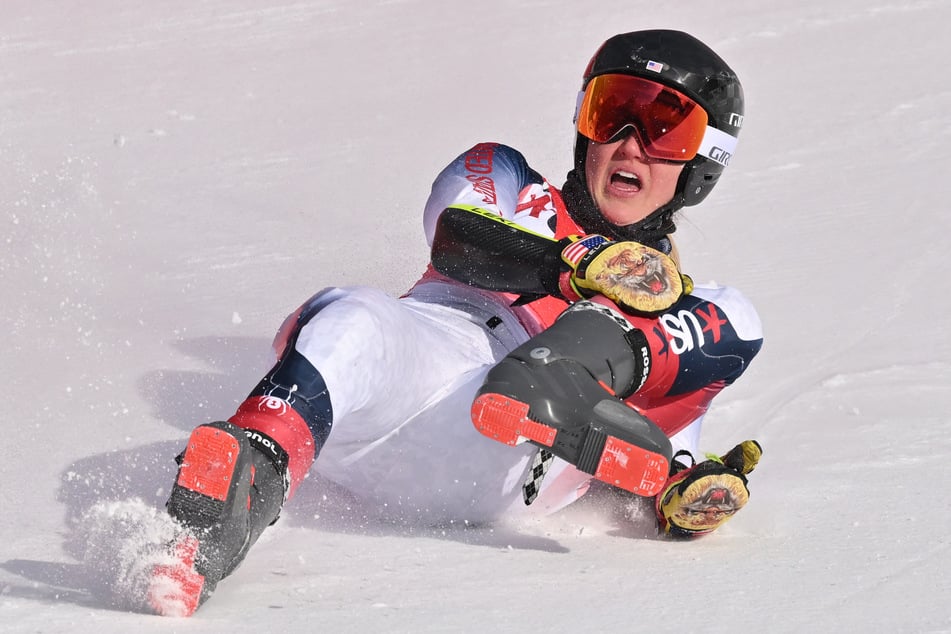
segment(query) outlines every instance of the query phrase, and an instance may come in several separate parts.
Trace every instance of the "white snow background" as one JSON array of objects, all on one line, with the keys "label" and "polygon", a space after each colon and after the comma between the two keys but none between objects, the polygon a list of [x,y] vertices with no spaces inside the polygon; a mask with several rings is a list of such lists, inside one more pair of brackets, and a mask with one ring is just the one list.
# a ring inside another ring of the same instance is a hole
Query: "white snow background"
[{"label": "white snow background", "polygon": [[[949,325],[951,110],[951,3],[946,0],[802,0],[526,2],[176,0],[163,2],[4,0],[0,9],[0,383],[4,388],[0,466],[0,632],[418,632],[601,631],[950,632],[951,340]],[[195,424],[227,417],[267,368],[270,338],[286,314],[324,285],[369,284],[399,295],[427,262],[420,212],[436,172],[475,141],[503,141],[522,150],[534,167],[560,185],[571,161],[571,117],[582,70],[599,43],[616,32],[657,27],[685,29],[710,44],[740,73],[748,97],[739,153],[707,203],[686,211],[677,234],[687,273],[740,287],[759,306],[767,342],[746,376],[719,397],[707,419],[703,448],[721,452],[746,437],[759,438],[765,451],[748,507],[719,533],[690,544],[653,539],[592,504],[523,526],[385,525],[314,476],[208,604],[188,621],[127,612],[104,597],[101,578],[81,564],[77,520],[94,503],[135,497],[160,508],[175,474],[173,458]]]}]

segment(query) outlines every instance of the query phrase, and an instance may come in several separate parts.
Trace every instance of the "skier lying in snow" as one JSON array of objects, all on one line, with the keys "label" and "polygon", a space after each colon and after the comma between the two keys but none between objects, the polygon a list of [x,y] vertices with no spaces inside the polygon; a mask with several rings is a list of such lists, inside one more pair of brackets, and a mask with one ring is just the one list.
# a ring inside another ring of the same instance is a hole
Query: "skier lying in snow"
[{"label": "skier lying in snow", "polygon": [[696,285],[680,271],[670,238],[677,209],[699,203],[709,194],[732,155],[743,116],[743,95],[737,76],[711,49],[687,34],[671,31],[645,31],[613,36],[598,50],[585,71],[578,108],[574,167],[560,191],[531,169],[518,151],[500,144],[478,144],[453,161],[436,179],[423,216],[433,264],[411,290],[398,300],[369,288],[329,288],[318,293],[285,321],[274,344],[279,360],[228,421],[198,426],[189,437],[167,511],[188,529],[172,548],[179,564],[155,568],[150,603],[160,613],[192,613],[239,564],[315,464],[319,473],[369,501],[437,523],[450,520],[484,522],[531,509],[554,513],[583,495],[593,478],[640,496],[653,497],[660,530],[676,537],[712,532],[747,502],[746,477],[761,455],[758,443],[746,440],[722,457],[695,463],[701,420],[714,396],[739,377],[762,345],[760,324],[752,306],[734,289]]}]

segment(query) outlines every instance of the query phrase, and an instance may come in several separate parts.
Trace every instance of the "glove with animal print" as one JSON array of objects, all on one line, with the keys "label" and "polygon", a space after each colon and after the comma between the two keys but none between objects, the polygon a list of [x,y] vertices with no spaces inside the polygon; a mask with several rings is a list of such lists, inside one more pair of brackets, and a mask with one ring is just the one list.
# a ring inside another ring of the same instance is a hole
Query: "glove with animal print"
[{"label": "glove with animal print", "polygon": [[567,299],[575,301],[580,298],[600,294],[614,301],[622,308],[632,312],[647,315],[656,315],[668,309],[692,290],[693,284],[689,276],[681,274],[671,257],[655,249],[633,241],[615,242],[596,234],[583,237],[573,236],[561,252],[561,259],[571,268],[561,286],[562,293]]}]

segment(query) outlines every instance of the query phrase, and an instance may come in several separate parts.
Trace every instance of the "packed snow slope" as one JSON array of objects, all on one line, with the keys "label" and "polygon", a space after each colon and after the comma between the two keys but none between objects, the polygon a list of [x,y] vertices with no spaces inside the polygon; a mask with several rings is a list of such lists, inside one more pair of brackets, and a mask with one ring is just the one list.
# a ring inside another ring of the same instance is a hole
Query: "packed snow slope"
[{"label": "packed snow slope", "polygon": [[[0,469],[0,630],[12,632],[470,631],[893,632],[950,631],[951,345],[949,326],[951,104],[948,0],[645,2],[347,0],[157,2],[4,0],[0,18],[0,264],[4,449]],[[558,185],[570,166],[573,108],[582,70],[599,43],[618,31],[660,27],[688,30],[710,44],[740,72],[747,93],[747,114],[738,154],[708,202],[684,213],[677,235],[687,273],[741,288],[759,307],[768,339],[747,376],[720,396],[707,420],[703,447],[718,452],[749,436],[762,441],[765,460],[751,478],[752,503],[717,535],[687,544],[655,539],[635,521],[621,522],[596,503],[530,525],[478,527],[381,524],[342,494],[313,477],[239,570],[191,620],[169,620],[122,610],[102,594],[102,581],[80,562],[78,518],[98,501],[134,498],[161,507],[174,474],[173,459],[193,425],[228,415],[266,368],[270,338],[286,314],[324,285],[369,284],[398,295],[415,279],[427,260],[420,213],[434,175],[453,157],[477,141],[502,141],[519,148]]]}]

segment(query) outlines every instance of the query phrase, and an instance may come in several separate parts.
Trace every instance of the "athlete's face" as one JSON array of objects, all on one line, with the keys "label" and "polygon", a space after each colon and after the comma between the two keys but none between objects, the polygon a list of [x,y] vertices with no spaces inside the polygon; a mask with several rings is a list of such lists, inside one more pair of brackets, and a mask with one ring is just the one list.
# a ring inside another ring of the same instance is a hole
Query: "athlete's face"
[{"label": "athlete's face", "polygon": [[628,134],[618,141],[601,144],[589,140],[585,165],[585,172],[588,188],[603,217],[613,224],[621,226],[639,222],[673,198],[678,180],[685,163],[662,161],[650,158],[642,150],[635,134]]}]

